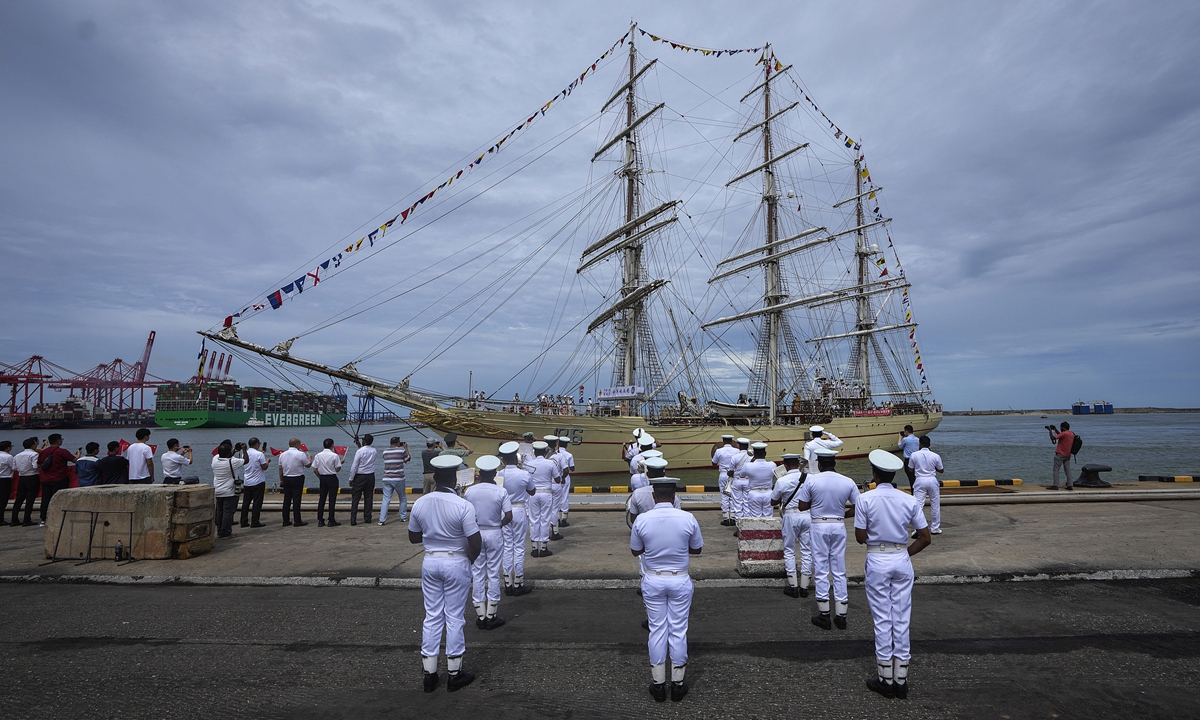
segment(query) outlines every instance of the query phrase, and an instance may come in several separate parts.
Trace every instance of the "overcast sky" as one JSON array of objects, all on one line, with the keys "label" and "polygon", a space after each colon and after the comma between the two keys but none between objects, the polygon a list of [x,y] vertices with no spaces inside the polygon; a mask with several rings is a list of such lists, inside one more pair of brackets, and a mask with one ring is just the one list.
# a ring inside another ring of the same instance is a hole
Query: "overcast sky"
[{"label": "overcast sky", "polygon": [[[1121,406],[1200,406],[1200,79],[1200,7],[1193,3],[676,3],[439,3],[158,3],[10,2],[0,5],[0,245],[4,254],[0,362],[14,364],[35,353],[78,372],[115,357],[136,360],[151,329],[159,333],[149,372],[176,380],[192,374],[202,330],[264,293],[301,266],[394,215],[562,89],[637,21],[648,31],[695,46],[738,49],[770,42],[833,120],[863,142],[876,182],[885,186],[892,231],[910,280],[928,377],[947,409],[1064,407],[1076,400],[1107,399]],[[608,64],[501,154],[487,171],[494,178],[563,137],[564,144],[525,174],[470,203],[455,224],[433,225],[320,289],[240,327],[243,337],[268,345],[291,336],[439,259],[468,258],[472,243],[589,181],[589,157],[609,126],[587,122],[619,82],[617,66]],[[466,391],[466,369],[475,371],[476,387],[495,387],[519,371],[548,337],[544,312],[566,292],[558,282],[530,283],[513,302],[523,316],[455,348],[445,362],[422,364],[433,342],[426,331],[362,367],[395,380],[420,366],[413,383],[447,392]],[[441,294],[422,291],[405,296],[372,314],[304,339],[305,354],[335,364],[356,358],[394,328],[437,315]],[[654,90],[679,109],[688,107],[686,77],[711,89],[749,89],[753,57],[699,58],[645,43],[643,53],[663,59]],[[468,295],[498,281],[477,264],[450,278]],[[432,331],[451,335],[465,318],[451,317]],[[239,381],[261,383],[262,378],[234,365]],[[724,109],[711,104],[696,111],[714,118]],[[574,263],[562,252],[546,262]]]}]

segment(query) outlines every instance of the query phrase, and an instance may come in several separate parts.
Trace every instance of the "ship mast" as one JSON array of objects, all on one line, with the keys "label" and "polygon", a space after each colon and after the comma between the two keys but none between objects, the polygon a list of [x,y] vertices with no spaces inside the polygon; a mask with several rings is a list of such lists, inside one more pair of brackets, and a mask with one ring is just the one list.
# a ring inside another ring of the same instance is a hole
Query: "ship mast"
[{"label": "ship mast", "polygon": [[[868,282],[867,261],[871,252],[866,243],[866,235],[863,227],[864,223],[863,195],[861,165],[861,160],[856,158],[854,163],[856,186],[856,226],[857,284],[861,289]],[[869,403],[871,396],[869,353],[870,333],[864,332],[857,337],[860,380],[862,384],[862,397]],[[869,331],[874,325],[874,319],[871,314],[867,293],[859,291],[856,303],[856,331]]]},{"label": "ship mast", "polygon": [[[637,63],[635,45],[636,23],[631,23],[629,46],[629,80],[626,95],[626,120],[625,163],[621,173],[626,179],[626,202],[625,225],[631,224],[636,217],[637,205],[637,178],[638,172],[636,140],[632,129],[636,114],[635,90],[637,70]],[[642,302],[638,301],[622,311],[622,319],[618,336],[619,353],[622,358],[622,385],[627,386],[636,385],[637,335],[642,312]],[[641,243],[630,243],[623,251],[622,297],[627,297],[637,289],[641,265]],[[632,236],[636,229],[632,227],[626,232],[626,240]]]},{"label": "ship mast", "polygon": [[[765,80],[764,85],[763,158],[763,201],[766,206],[766,221],[764,247],[767,260],[764,265],[765,305],[772,308],[782,300],[779,262],[770,258],[776,253],[775,242],[778,238],[777,219],[777,197],[774,186],[773,151],[771,129],[771,91],[770,82],[771,64],[768,59],[764,64]],[[766,314],[766,327],[768,336],[766,362],[766,381],[770,423],[775,424],[777,416],[780,320],[781,311],[771,311]],[[770,58],[770,44],[764,49],[764,56]]]}]

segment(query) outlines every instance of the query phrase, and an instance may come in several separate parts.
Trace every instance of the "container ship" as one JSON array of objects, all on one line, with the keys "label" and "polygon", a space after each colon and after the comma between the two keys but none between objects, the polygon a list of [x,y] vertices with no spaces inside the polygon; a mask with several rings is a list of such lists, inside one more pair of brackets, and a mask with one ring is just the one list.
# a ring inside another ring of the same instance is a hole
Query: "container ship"
[{"label": "container ship", "polygon": [[194,379],[186,383],[169,383],[158,388],[154,421],[160,427],[189,429],[203,427],[226,428],[252,426],[295,427],[335,425],[346,416],[346,404],[344,400],[316,392],[283,390],[261,387],[244,387],[231,380]]}]

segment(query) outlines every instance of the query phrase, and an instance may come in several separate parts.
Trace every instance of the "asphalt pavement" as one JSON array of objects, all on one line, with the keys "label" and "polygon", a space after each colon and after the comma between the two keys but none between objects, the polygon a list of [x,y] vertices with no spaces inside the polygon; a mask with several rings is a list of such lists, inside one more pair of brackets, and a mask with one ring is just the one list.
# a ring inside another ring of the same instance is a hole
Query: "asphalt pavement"
[{"label": "asphalt pavement", "polygon": [[1038,582],[916,587],[914,598],[911,691],[907,701],[885,700],[864,689],[873,667],[870,620],[861,588],[851,588],[850,628],[823,632],[809,623],[814,601],[788,598],[775,588],[697,589],[690,625],[689,696],[680,703],[655,704],[646,691],[649,673],[640,601],[633,590],[538,590],[523,598],[505,598],[500,607],[509,624],[488,633],[468,622],[466,666],[480,678],[461,692],[423,694],[418,647],[423,610],[419,590],[378,588],[148,587],[14,583],[4,584],[7,631],[0,643],[0,706],[8,718],[434,718],[681,718],[1155,718],[1200,717],[1196,694],[1200,673],[1200,578],[1111,582]]}]

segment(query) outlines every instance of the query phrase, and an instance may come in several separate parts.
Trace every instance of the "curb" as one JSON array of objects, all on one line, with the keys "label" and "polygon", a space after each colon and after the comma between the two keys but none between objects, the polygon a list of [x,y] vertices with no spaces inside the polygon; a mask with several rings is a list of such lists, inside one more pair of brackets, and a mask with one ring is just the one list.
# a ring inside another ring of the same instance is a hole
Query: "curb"
[{"label": "curb", "polygon": [[[318,576],[243,577],[103,575],[0,575],[0,584],[59,584],[145,586],[330,587],[380,588],[389,589],[421,589],[421,578],[346,577]],[[1182,570],[1160,569],[1156,570],[1106,570],[1087,572],[1048,572],[1028,574],[1004,573],[977,575],[940,575],[916,576],[915,585],[953,585],[1026,582],[1083,581],[1102,582],[1200,578],[1200,569]],[[579,590],[635,589],[641,585],[639,579],[527,579],[532,587],[542,589]],[[694,579],[695,587],[705,589],[728,588],[783,588],[787,580],[780,578],[721,578],[717,579]],[[848,585],[863,586],[863,576],[849,576]]]},{"label": "curb", "polygon": [[1139,475],[1139,482],[1156,482],[1179,483],[1187,483],[1200,482],[1200,476],[1195,475],[1173,476],[1147,475]]}]

